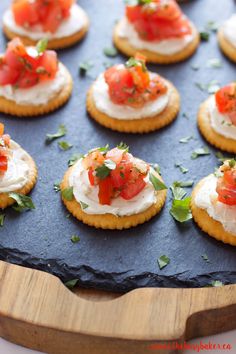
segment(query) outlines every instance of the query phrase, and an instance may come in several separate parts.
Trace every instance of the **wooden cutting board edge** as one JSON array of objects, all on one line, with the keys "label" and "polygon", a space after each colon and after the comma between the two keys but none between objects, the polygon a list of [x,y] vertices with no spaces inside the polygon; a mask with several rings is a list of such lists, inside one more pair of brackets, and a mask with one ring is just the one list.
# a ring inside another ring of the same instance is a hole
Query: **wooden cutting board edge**
[{"label": "wooden cutting board edge", "polygon": [[53,354],[144,354],[153,352],[164,353],[175,353],[175,350],[157,350],[157,345],[165,342],[172,344],[199,337],[218,333],[236,328],[236,285],[213,288],[185,289],[147,288],[140,288],[123,295],[80,289],[76,289],[76,294],[68,290],[58,278],[47,273],[6,263],[1,261],[0,266],[0,336],[14,343],[33,349]]}]

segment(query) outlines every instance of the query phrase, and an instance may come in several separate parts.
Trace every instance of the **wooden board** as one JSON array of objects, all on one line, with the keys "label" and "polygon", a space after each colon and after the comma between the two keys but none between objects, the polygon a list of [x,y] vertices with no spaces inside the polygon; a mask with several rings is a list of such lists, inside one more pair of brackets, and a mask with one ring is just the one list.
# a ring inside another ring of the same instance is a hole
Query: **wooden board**
[{"label": "wooden board", "polygon": [[58,278],[43,272],[17,266],[0,261],[0,336],[15,343],[52,354],[142,354],[150,352],[149,346],[161,342],[185,341],[192,338],[214,334],[236,328],[236,284],[218,288],[184,289],[170,289],[148,288],[135,290],[123,295],[93,292],[86,290],[78,290],[76,294],[69,291]]}]

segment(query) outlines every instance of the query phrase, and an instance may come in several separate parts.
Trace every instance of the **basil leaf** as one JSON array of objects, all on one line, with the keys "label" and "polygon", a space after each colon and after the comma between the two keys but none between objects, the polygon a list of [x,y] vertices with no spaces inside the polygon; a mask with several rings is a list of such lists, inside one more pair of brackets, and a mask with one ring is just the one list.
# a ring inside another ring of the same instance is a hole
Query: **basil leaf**
[{"label": "basil leaf", "polygon": [[149,179],[151,183],[152,183],[154,188],[156,191],[165,190],[167,189],[166,185],[152,173],[150,171],[149,175]]},{"label": "basil leaf", "polygon": [[73,243],[78,243],[80,241],[80,237],[75,235],[72,235],[71,240]]},{"label": "basil leaf", "polygon": [[191,155],[191,158],[194,159],[195,159],[201,156],[210,155],[210,151],[209,151],[208,147],[205,147],[201,148],[195,149]]},{"label": "basil leaf", "polygon": [[60,141],[59,143],[58,141],[58,146],[59,146],[61,150],[66,151],[72,148],[74,146],[66,141]]},{"label": "basil leaf", "polygon": [[55,182],[54,184],[54,188],[53,186],[55,192],[60,192],[61,191],[60,182]]},{"label": "basil leaf", "polygon": [[4,226],[4,222],[6,214],[0,214],[0,227],[3,227]]},{"label": "basil leaf", "polygon": [[21,194],[13,192],[12,192],[8,194],[10,198],[14,199],[16,203],[16,205],[13,205],[13,209],[19,212],[21,212],[25,210],[30,210],[35,209],[34,203],[33,202],[31,198],[31,197]]},{"label": "basil leaf", "polygon": [[170,263],[170,258],[168,256],[164,255],[163,255],[159,257],[157,261],[160,269],[161,270],[165,267]]},{"label": "basil leaf", "polygon": [[59,125],[58,131],[56,133],[52,134],[47,134],[46,137],[46,143],[49,143],[58,138],[65,136],[67,132],[67,130],[64,124],[60,124],[62,125]]},{"label": "basil leaf", "polygon": [[70,201],[72,201],[74,197],[73,192],[73,187],[68,187],[70,188],[67,188],[61,191],[62,196],[65,200]]},{"label": "basil leaf", "polygon": [[78,283],[79,279],[72,279],[72,280],[65,282],[64,285],[70,289],[73,289],[76,285]]},{"label": "basil leaf", "polygon": [[113,47],[108,47],[104,48],[103,53],[108,57],[116,57],[118,54],[118,52],[116,48],[112,46]]},{"label": "basil leaf", "polygon": [[88,208],[90,206],[82,201],[79,201],[80,205],[82,209],[83,210]]},{"label": "basil leaf", "polygon": [[38,55],[39,55],[45,52],[47,48],[48,43],[48,39],[46,38],[44,38],[39,41],[38,42],[36,45],[36,49],[38,53]]},{"label": "basil leaf", "polygon": [[184,199],[180,200],[174,199],[172,203],[172,207],[170,211],[170,213],[175,220],[181,222],[181,223],[189,220],[192,219],[192,214],[190,208],[191,197],[187,197]]}]

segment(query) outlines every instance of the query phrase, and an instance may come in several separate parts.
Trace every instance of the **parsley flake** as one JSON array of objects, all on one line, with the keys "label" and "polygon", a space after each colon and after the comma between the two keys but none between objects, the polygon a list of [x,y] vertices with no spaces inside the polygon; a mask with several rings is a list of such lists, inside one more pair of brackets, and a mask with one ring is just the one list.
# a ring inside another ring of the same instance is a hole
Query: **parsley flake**
[{"label": "parsley flake", "polygon": [[0,227],[3,227],[5,218],[6,215],[2,213],[1,215],[0,213]]},{"label": "parsley flake", "polygon": [[55,182],[54,184],[54,188],[53,186],[55,192],[60,192],[61,191],[60,182]]},{"label": "parsley flake", "polygon": [[152,173],[150,171],[149,175],[149,179],[151,183],[152,183],[154,188],[156,191],[165,190],[167,189],[166,185]]},{"label": "parsley flake", "polygon": [[210,151],[209,151],[208,147],[203,147],[201,148],[195,149],[192,153],[191,155],[191,159],[196,159],[201,156],[210,155]]},{"label": "parsley flake", "polygon": [[21,194],[13,192],[12,192],[8,194],[10,198],[14,199],[16,203],[16,206],[14,203],[13,208],[13,209],[19,212],[21,212],[25,210],[30,210],[35,209],[34,203],[33,202],[31,198],[31,197]]},{"label": "parsley flake", "polygon": [[210,284],[210,286],[215,287],[222,287],[224,285],[221,281],[217,280],[213,280]]},{"label": "parsley flake", "polygon": [[118,54],[118,52],[116,48],[112,46],[113,47],[108,47],[104,48],[103,53],[108,57],[116,57]]},{"label": "parsley flake", "polygon": [[73,192],[73,187],[70,187],[66,188],[63,190],[61,192],[63,198],[68,201],[72,201],[74,197]]},{"label": "parsley flake", "polygon": [[81,154],[73,154],[69,160],[68,162],[68,166],[70,167],[74,165],[79,159],[83,158],[83,155]]},{"label": "parsley flake", "polygon": [[211,58],[213,59],[209,59],[207,62],[207,67],[212,68],[222,68],[223,66],[222,61],[220,59],[216,58]]},{"label": "parsley flake", "polygon": [[58,141],[58,146],[59,146],[61,150],[66,151],[72,148],[74,146],[66,141],[60,141],[59,143]]},{"label": "parsley flake", "polygon": [[189,136],[182,138],[178,141],[181,143],[188,143],[192,138],[193,140],[193,136]]},{"label": "parsley flake", "polygon": [[82,201],[79,201],[80,205],[83,211],[84,210],[88,208],[90,206]]},{"label": "parsley flake", "polygon": [[203,254],[202,257],[203,260],[207,262],[209,262],[209,259],[207,255],[205,254]]},{"label": "parsley flake", "polygon": [[48,144],[52,142],[54,140],[61,137],[65,136],[67,132],[67,130],[64,124],[60,124],[62,125],[59,125],[58,131],[56,133],[52,134],[47,134],[46,137],[46,143]]},{"label": "parsley flake", "polygon": [[175,163],[175,167],[179,168],[180,171],[184,174],[188,172],[190,170],[186,168],[180,163]]},{"label": "parsley flake", "polygon": [[71,238],[71,242],[74,243],[78,243],[80,241],[80,237],[76,235],[72,235]]},{"label": "parsley flake", "polygon": [[76,285],[78,283],[79,279],[72,279],[72,280],[65,282],[64,285],[70,289],[73,289]]},{"label": "parsley flake", "polygon": [[163,255],[159,257],[157,261],[160,269],[161,270],[165,267],[170,263],[170,258],[168,256],[164,255]]},{"label": "parsley flake", "polygon": [[174,199],[172,203],[172,207],[170,211],[170,213],[175,220],[182,223],[192,219],[192,214],[190,209],[191,197],[186,197],[185,199],[177,200],[179,199]]},{"label": "parsley flake", "polygon": [[93,68],[94,65],[93,64],[91,61],[83,61],[85,62],[81,62],[79,65],[79,70],[80,76],[85,76],[90,69]]},{"label": "parsley flake", "polygon": [[210,35],[210,33],[206,31],[200,31],[200,39],[203,41],[209,41]]},{"label": "parsley flake", "polygon": [[38,55],[39,55],[45,52],[47,48],[48,43],[48,39],[46,38],[45,38],[41,39],[41,40],[37,42],[36,47],[36,48]]},{"label": "parsley flake", "polygon": [[118,149],[125,150],[125,152],[129,152],[129,147],[126,143],[122,142],[121,141],[119,145],[117,145],[117,147]]},{"label": "parsley flake", "polygon": [[194,181],[190,180],[186,181],[177,181],[173,182],[173,186],[176,187],[192,187],[194,183]]}]

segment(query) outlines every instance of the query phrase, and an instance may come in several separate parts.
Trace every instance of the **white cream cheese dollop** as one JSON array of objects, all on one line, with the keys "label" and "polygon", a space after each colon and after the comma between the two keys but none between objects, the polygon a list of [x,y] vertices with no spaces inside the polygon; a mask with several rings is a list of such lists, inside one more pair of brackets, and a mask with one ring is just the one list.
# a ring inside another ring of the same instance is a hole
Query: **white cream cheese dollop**
[{"label": "white cream cheese dollop", "polygon": [[179,52],[185,48],[193,39],[193,34],[186,35],[180,38],[174,38],[158,41],[147,41],[140,38],[137,32],[132,24],[128,20],[125,16],[120,22],[118,27],[118,31],[117,33],[120,38],[124,38],[128,40],[131,45],[137,49],[146,50],[165,55],[171,55]]},{"label": "white cream cheese dollop", "polygon": [[29,88],[22,89],[16,88],[12,85],[0,86],[0,96],[13,101],[18,104],[25,105],[36,105],[45,104],[60,93],[67,84],[68,82],[68,74],[65,67],[60,62],[59,64],[58,71],[54,79],[39,83]]},{"label": "white cream cheese dollop", "polygon": [[104,214],[109,213],[118,216],[126,216],[136,214],[146,210],[156,202],[157,194],[153,186],[149,180],[147,175],[146,179],[147,184],[144,189],[135,197],[130,200],[124,200],[123,198],[119,197],[113,199],[110,205],[103,205],[99,204],[98,195],[98,186],[91,186],[88,178],[88,174],[87,170],[83,167],[81,158],[73,167],[73,169],[69,179],[69,186],[73,188],[73,193],[75,198],[78,203],[82,202],[88,205],[88,207],[82,210],[88,214]]},{"label": "white cream cheese dollop", "polygon": [[209,100],[209,108],[208,106],[210,116],[210,120],[213,131],[214,130],[219,134],[227,138],[230,138],[236,140],[236,126],[232,124],[232,123],[229,117],[225,114],[221,114],[218,110],[215,99],[215,95],[213,95]]},{"label": "white cream cheese dollop", "polygon": [[8,161],[8,168],[5,174],[3,175],[0,174],[0,193],[4,193],[11,192],[21,189],[28,181],[30,169],[28,162],[30,158],[26,151],[23,150],[20,145],[15,142],[11,139],[10,146],[12,155],[10,157]]},{"label": "white cream cheese dollop", "polygon": [[223,27],[222,27],[225,38],[235,47],[236,47],[236,14],[233,14],[223,25]]},{"label": "white cream cheese dollop", "polygon": [[225,231],[229,232],[236,236],[236,206],[230,206],[223,203],[217,200],[218,195],[216,191],[217,181],[217,177],[212,174],[207,177],[203,180],[203,183],[195,197],[195,202],[196,206],[202,209],[206,210],[210,217],[217,221],[221,223]]},{"label": "white cream cheese dollop", "polygon": [[70,36],[81,30],[85,25],[87,21],[87,17],[83,9],[76,4],[71,6],[70,16],[63,21],[55,33],[48,32],[44,32],[40,25],[35,26],[28,29],[24,27],[19,26],[15,21],[13,13],[11,9],[9,9],[4,13],[3,18],[3,23],[8,29],[17,34],[21,36],[25,36],[34,40],[39,40],[46,37],[50,40],[55,39],[59,39],[65,37]]},{"label": "white cream cheese dollop", "polygon": [[96,107],[100,112],[104,113],[110,117],[122,120],[129,120],[145,118],[147,117],[150,118],[162,112],[167,106],[169,101],[169,97],[171,93],[171,89],[169,87],[166,94],[162,95],[155,100],[146,103],[143,107],[139,108],[134,108],[127,105],[121,105],[113,103],[110,98],[109,93],[109,87],[105,81],[104,74],[101,74],[94,83],[93,88],[93,99]]}]

